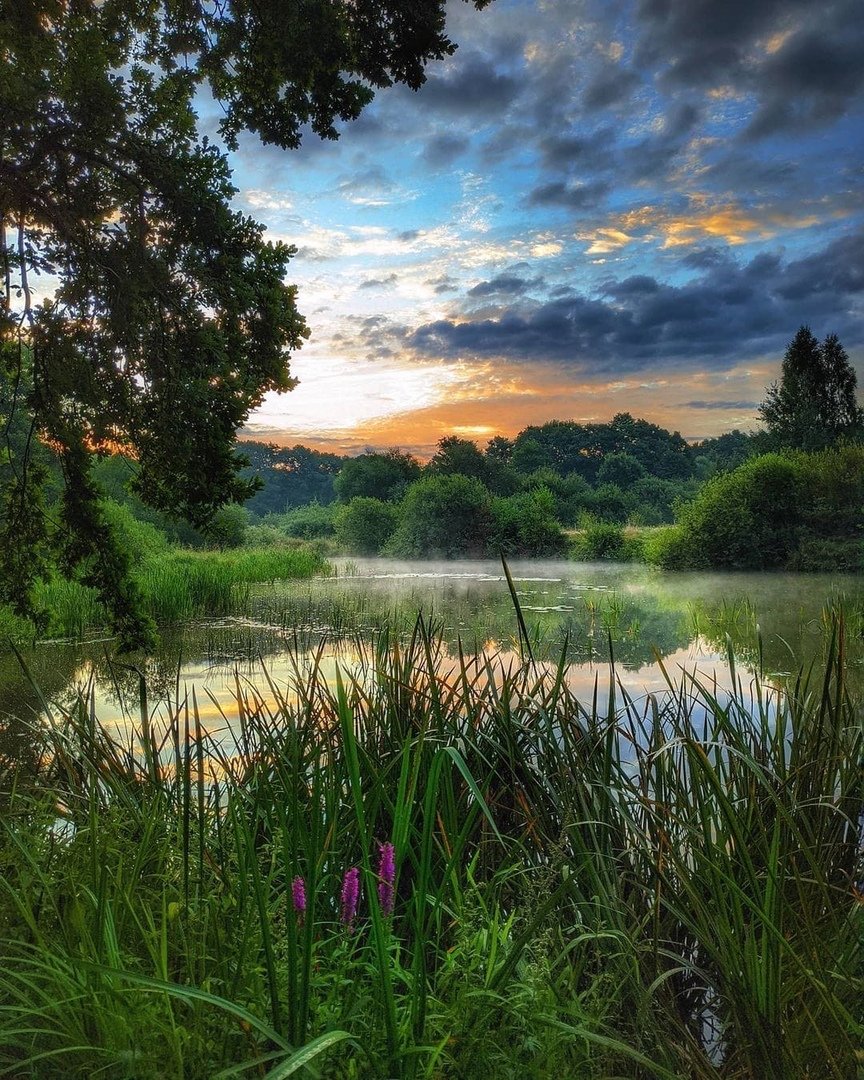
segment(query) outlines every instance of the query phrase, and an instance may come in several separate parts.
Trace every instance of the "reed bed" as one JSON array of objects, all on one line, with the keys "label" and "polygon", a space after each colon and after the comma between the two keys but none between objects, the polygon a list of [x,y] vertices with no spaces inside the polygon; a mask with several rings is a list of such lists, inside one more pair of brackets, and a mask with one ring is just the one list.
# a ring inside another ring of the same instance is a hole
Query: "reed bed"
[{"label": "reed bed", "polygon": [[683,672],[662,695],[633,699],[612,679],[586,703],[573,698],[561,665],[513,661],[484,657],[448,659],[440,630],[420,619],[407,642],[383,631],[362,666],[325,683],[317,661],[296,665],[292,681],[260,693],[238,679],[231,740],[206,733],[195,697],[155,719],[142,696],[140,723],[123,738],[101,727],[86,699],[33,734],[42,744],[40,776],[7,778],[6,809],[0,828],[0,1076],[60,1078],[348,1077],[851,1078],[860,1070],[862,974],[859,820],[864,802],[861,711],[844,686],[843,626],[832,626],[824,673],[804,673],[781,688],[738,672],[731,693]]},{"label": "reed bed", "polygon": [[[196,618],[248,613],[252,585],[288,579],[307,579],[330,569],[319,552],[305,545],[220,551],[199,551],[171,549],[147,555],[135,564],[133,575],[142,590],[145,613],[162,625]],[[48,619],[47,636],[81,638],[86,632],[109,624],[108,616],[95,591],[75,581],[57,577],[38,586],[35,597],[36,607],[45,611]],[[17,620],[5,609],[0,609],[0,628],[6,637],[21,640],[34,637],[37,631],[23,620]]]}]

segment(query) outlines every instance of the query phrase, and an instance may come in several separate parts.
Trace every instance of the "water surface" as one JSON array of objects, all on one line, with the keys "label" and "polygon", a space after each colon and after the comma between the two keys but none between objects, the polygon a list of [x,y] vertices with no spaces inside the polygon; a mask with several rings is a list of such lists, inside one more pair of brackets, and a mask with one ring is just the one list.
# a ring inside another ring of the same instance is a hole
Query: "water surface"
[{"label": "water surface", "polygon": [[[150,656],[116,657],[112,638],[96,634],[86,642],[46,642],[24,651],[28,675],[10,654],[0,658],[0,715],[34,721],[44,715],[46,705],[68,709],[80,693],[91,696],[101,721],[120,727],[139,715],[142,678],[147,688],[146,709],[151,715],[194,696],[203,722],[213,732],[235,721],[237,689],[272,698],[270,682],[282,687],[315,660],[325,677],[333,679],[337,665],[355,669],[388,625],[392,637],[409,634],[419,614],[443,637],[449,656],[495,656],[507,665],[526,653],[500,561],[432,562],[359,559],[335,563],[333,577],[256,586],[243,616],[201,621],[163,629],[160,647]],[[630,564],[520,561],[510,567],[529,633],[531,653],[539,663],[568,659],[570,683],[583,700],[606,695],[610,676],[636,698],[661,692],[685,673],[728,686],[727,647],[732,642],[744,672],[760,668],[774,679],[824,657],[828,604],[838,605],[848,613],[848,658],[852,680],[859,679],[862,660],[859,629],[864,579],[853,576],[748,573],[742,574],[670,573]]]}]

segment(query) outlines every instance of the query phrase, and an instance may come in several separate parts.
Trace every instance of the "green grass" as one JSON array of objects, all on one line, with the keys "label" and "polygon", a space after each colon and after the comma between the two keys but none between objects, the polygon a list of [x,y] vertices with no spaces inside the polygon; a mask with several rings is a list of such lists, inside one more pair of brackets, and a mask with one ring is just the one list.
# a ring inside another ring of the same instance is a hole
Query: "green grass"
[{"label": "green grass", "polygon": [[[194,698],[158,724],[144,711],[142,728],[120,739],[100,727],[86,702],[34,735],[45,743],[40,777],[6,776],[0,847],[0,1075],[46,1078],[103,1076],[137,1080],[223,1076],[641,1078],[854,1077],[861,1040],[862,910],[854,895],[859,815],[863,804],[861,708],[846,692],[842,626],[830,627],[825,673],[803,673],[783,689],[738,677],[732,695],[685,676],[663,696],[634,701],[613,682],[589,704],[574,700],[561,666],[448,658],[440,635],[420,621],[408,643],[382,632],[363,666],[328,686],[315,661],[263,695],[238,682],[234,747],[207,737]],[[396,908],[391,916],[377,902],[378,843],[396,846]],[[361,868],[360,913],[350,930],[340,923],[340,880],[347,867]],[[291,881],[303,877],[309,906],[302,918],[292,909]]]},{"label": "green grass", "polygon": [[[221,551],[195,551],[166,547],[164,551],[148,553],[135,564],[133,575],[143,591],[145,612],[159,624],[189,619],[247,612],[251,585],[290,579],[305,579],[327,571],[328,566],[321,553],[305,544],[290,546],[272,546]],[[81,637],[88,631],[106,626],[109,621],[95,591],[76,582],[57,577],[36,587],[35,605],[48,614],[47,637]],[[36,629],[24,620],[17,619],[6,609],[0,608],[0,635],[19,641],[33,639]]]}]

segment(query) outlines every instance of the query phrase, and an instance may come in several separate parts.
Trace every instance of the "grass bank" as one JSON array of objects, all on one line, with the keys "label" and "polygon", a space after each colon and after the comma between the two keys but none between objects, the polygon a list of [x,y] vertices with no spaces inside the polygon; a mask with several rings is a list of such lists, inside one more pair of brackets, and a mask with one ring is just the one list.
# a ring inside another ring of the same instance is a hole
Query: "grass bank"
[{"label": "grass bank", "polygon": [[635,702],[614,685],[588,705],[573,698],[561,667],[447,659],[440,638],[421,622],[407,645],[383,635],[367,667],[328,685],[314,662],[268,702],[238,687],[235,749],[211,743],[193,702],[119,741],[93,719],[87,702],[34,735],[38,777],[7,776],[0,832],[0,1071],[38,1078],[110,1076],[136,1080],[241,1076],[581,1078],[853,1077],[861,1038],[862,912],[853,890],[862,804],[862,711],[845,689],[842,632],[833,627],[825,677],[803,675],[784,690],[739,678],[731,695],[687,677],[670,684],[668,694]]},{"label": "grass bank", "polygon": [[[251,585],[286,579],[307,579],[328,570],[328,564],[317,548],[301,543],[256,548],[250,547],[224,551],[195,551],[165,546],[135,559],[132,575],[142,590],[145,612],[158,624],[202,617],[241,613],[247,609]],[[57,577],[36,587],[35,604],[47,613],[48,621],[45,637],[80,637],[86,632],[109,624],[107,614],[95,591],[76,582]],[[36,633],[35,627],[26,620],[16,618],[8,609],[0,608],[0,634],[4,640],[32,640]]]}]

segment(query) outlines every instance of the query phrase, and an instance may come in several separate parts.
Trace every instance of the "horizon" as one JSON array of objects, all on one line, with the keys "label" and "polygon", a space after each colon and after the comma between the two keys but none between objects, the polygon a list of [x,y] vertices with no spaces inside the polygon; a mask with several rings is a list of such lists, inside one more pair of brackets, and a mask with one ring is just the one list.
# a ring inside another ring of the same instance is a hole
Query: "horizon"
[{"label": "horizon", "polygon": [[[291,362],[299,387],[283,396],[269,395],[240,434],[244,437],[347,454],[396,446],[428,456],[441,436],[453,433],[480,443],[555,418],[595,424],[627,411],[694,441],[758,424],[756,411],[799,324],[809,324],[818,338],[837,332],[860,376],[864,367],[864,212],[859,187],[864,165],[864,32],[850,0],[820,6],[770,2],[724,5],[685,0],[673,6],[636,2],[498,0],[482,12],[457,2],[448,8],[448,30],[459,47],[451,58],[429,65],[427,84],[416,94],[400,86],[387,90],[332,143],[307,135],[300,150],[286,154],[245,135],[232,159],[237,206],[268,226],[267,236],[298,245],[288,273],[312,336]],[[212,103],[203,103],[205,128],[216,124]]]}]

